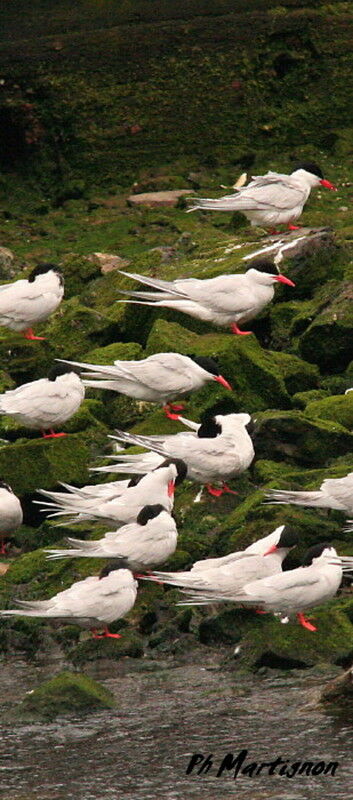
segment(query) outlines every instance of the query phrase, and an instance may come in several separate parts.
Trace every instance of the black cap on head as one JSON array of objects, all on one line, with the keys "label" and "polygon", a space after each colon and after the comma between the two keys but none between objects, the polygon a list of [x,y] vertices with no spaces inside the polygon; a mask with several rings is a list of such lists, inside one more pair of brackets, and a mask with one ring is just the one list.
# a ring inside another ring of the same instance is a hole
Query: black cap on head
[{"label": "black cap on head", "polygon": [[281,534],[277,544],[277,548],[283,547],[284,548],[289,548],[293,547],[298,544],[299,540],[299,536],[296,530],[288,526],[285,526]]},{"label": "black cap on head", "polygon": [[57,377],[65,374],[74,373],[80,376],[80,369],[73,366],[65,364],[55,364],[50,370],[47,377],[51,381],[55,381]]},{"label": "black cap on head", "polygon": [[111,561],[103,567],[99,575],[99,579],[101,579],[108,576],[110,573],[112,571],[120,569],[129,569],[129,564],[128,559],[124,558],[118,558],[113,561]]},{"label": "black cap on head", "polygon": [[187,467],[185,463],[182,459],[174,458],[167,458],[153,471],[156,471],[161,468],[167,467],[171,464],[175,464],[177,471],[177,476],[175,481],[175,485],[179,485],[187,476]]},{"label": "black cap on head", "polygon": [[279,272],[276,266],[272,260],[268,258],[260,258],[258,259],[254,259],[251,263],[249,268],[255,269],[259,272],[278,275]]},{"label": "black cap on head", "polygon": [[320,179],[324,179],[324,176],[319,166],[314,162],[299,162],[294,166],[293,171],[293,172],[297,170],[302,169],[320,178]]},{"label": "black cap on head", "polygon": [[222,433],[222,427],[220,423],[217,423],[215,417],[211,417],[204,420],[200,426],[197,433],[198,438],[214,438]]},{"label": "black cap on head", "polygon": [[145,475],[134,475],[129,481],[127,487],[128,488],[136,486],[144,476]]},{"label": "black cap on head", "polygon": [[330,548],[332,545],[326,542],[327,543],[322,543],[312,546],[306,553],[304,557],[302,562],[302,566],[309,566],[312,564],[313,560],[321,556],[321,555],[326,548]]},{"label": "black cap on head", "polygon": [[39,265],[31,271],[30,275],[27,277],[28,282],[34,282],[35,278],[40,275],[48,272],[52,270],[58,275],[61,285],[63,285],[64,281],[62,274],[56,264],[50,263],[44,263]]},{"label": "black cap on head", "polygon": [[0,479],[0,488],[3,488],[12,493],[13,493],[13,491],[9,485],[4,481]]},{"label": "black cap on head", "polygon": [[165,510],[161,504],[156,504],[152,505],[147,505],[142,508],[137,517],[137,523],[142,526],[146,525],[148,521],[158,516],[161,512]]},{"label": "black cap on head", "polygon": [[192,354],[188,356],[199,366],[207,371],[213,375],[218,376],[220,373],[219,367],[217,363],[213,358],[205,356],[205,357],[201,356],[197,356]]}]

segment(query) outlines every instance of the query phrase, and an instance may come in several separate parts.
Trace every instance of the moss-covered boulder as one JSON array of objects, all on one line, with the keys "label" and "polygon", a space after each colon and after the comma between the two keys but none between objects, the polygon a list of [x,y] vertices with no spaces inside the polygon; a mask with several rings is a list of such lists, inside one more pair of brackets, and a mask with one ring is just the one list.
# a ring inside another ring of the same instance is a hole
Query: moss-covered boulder
[{"label": "moss-covered boulder", "polygon": [[312,401],[307,404],[305,410],[305,416],[314,419],[325,419],[337,422],[341,425],[349,430],[353,430],[353,392],[349,392],[348,394],[329,397]]},{"label": "moss-covered boulder", "polygon": [[350,362],[352,353],[353,317],[352,303],[353,291],[352,279],[329,286],[329,281],[314,299],[311,310],[307,310],[308,317],[314,318],[301,336],[299,345],[300,353],[304,359],[317,364],[323,371],[342,372]]},{"label": "moss-covered boulder", "polygon": [[283,460],[309,467],[324,465],[327,461],[331,460],[333,453],[336,457],[351,452],[353,443],[353,435],[345,428],[337,422],[317,418],[311,419],[302,412],[296,410],[284,412],[270,411],[260,413],[256,415],[256,426],[255,451],[258,458],[274,460]]},{"label": "moss-covered boulder", "polygon": [[264,666],[287,669],[294,668],[309,667],[321,662],[336,663],[343,659],[348,658],[353,654],[353,625],[339,607],[339,601],[332,601],[331,603],[308,614],[318,629],[314,633],[303,629],[294,618],[289,623],[284,625],[271,614],[259,615],[253,610],[226,609],[221,611],[218,615],[204,619],[199,626],[199,635],[202,642],[209,644],[237,644],[239,648],[238,660],[240,664],[248,668]]},{"label": "moss-covered boulder", "polygon": [[50,722],[58,716],[67,715],[85,715],[95,712],[114,708],[116,704],[112,693],[96,681],[81,673],[62,672],[62,673],[29,692],[12,713],[14,719],[19,722],[34,721]]}]

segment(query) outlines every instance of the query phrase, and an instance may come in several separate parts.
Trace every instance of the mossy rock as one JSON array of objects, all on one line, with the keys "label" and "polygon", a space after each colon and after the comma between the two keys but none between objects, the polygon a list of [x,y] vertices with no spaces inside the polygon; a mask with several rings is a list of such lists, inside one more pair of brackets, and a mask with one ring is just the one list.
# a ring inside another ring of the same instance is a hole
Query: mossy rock
[{"label": "mossy rock", "polygon": [[99,276],[100,272],[99,266],[94,260],[80,254],[69,253],[64,256],[60,263],[60,269],[63,273],[65,282],[65,297],[68,298],[82,293],[88,283]]},{"label": "mossy rock", "polygon": [[[97,639],[90,638],[80,642],[77,646],[67,651],[66,656],[74,665],[79,666],[91,661],[106,659],[119,660],[126,657],[137,658],[142,658],[144,650],[142,637],[137,633],[124,627],[122,634],[120,639],[107,638],[101,639]],[[121,630],[120,622],[109,626],[110,632],[116,632]]]},{"label": "mossy rock", "polygon": [[303,412],[297,411],[282,412],[272,411],[256,414],[256,425],[255,450],[258,458],[273,460],[284,460],[288,462],[310,467],[323,465],[332,459],[332,454],[338,456],[346,454],[352,450],[353,442],[353,436],[340,423],[329,420],[317,419],[309,419]]},{"label": "mossy rock", "polygon": [[197,402],[191,398],[190,409],[194,405],[202,409],[211,403],[215,404],[222,402],[233,406],[233,410],[251,412],[267,408],[276,397],[276,405],[288,409],[291,405],[290,394],[295,391],[313,388],[317,385],[318,372],[315,367],[292,355],[264,350],[260,345],[255,336],[247,337],[237,337],[230,334],[209,333],[201,336],[177,324],[159,318],[154,324],[147,342],[146,350],[147,354],[154,352],[165,352],[178,350],[184,354],[208,355],[218,359],[222,375],[231,383],[233,390],[231,395],[213,384],[207,384],[197,395]]},{"label": "mossy rock", "polygon": [[86,353],[81,360],[84,362],[100,365],[112,365],[115,360],[138,360],[142,358],[143,354],[141,345],[136,342],[115,342],[104,347],[96,348]]},{"label": "mossy rock", "polygon": [[352,281],[346,281],[336,285],[329,286],[329,281],[314,300],[311,315],[314,319],[304,332],[300,339],[299,347],[302,357],[311,362],[318,364],[323,371],[342,372],[350,362],[352,352],[351,347],[353,331],[352,292]]},{"label": "mossy rock", "polygon": [[353,626],[346,616],[339,607],[339,601],[334,600],[320,608],[309,610],[308,614],[317,628],[317,632],[311,632],[304,629],[294,619],[288,624],[282,625],[279,620],[270,615],[259,615],[253,614],[252,619],[248,619],[244,625],[241,647],[240,662],[252,667],[269,666],[288,668],[304,666],[308,667],[321,662],[332,663],[337,663],[343,658],[349,657],[353,652]]},{"label": "mossy rock", "polygon": [[324,419],[336,421],[349,430],[353,430],[353,392],[350,392],[346,395],[328,397],[311,402],[309,402],[305,409],[305,415],[312,419]]},{"label": "mossy rock", "polygon": [[81,673],[63,672],[57,676],[47,681],[26,695],[19,705],[13,711],[14,718],[20,722],[40,720],[49,722],[58,716],[67,715],[85,715],[106,709],[111,709],[116,706],[116,702],[111,692],[96,681]]},{"label": "mossy rock", "polygon": [[311,402],[323,399],[329,396],[329,391],[325,389],[316,389],[302,392],[296,392],[293,396],[293,402],[296,407],[303,409]]},{"label": "mossy rock", "polygon": [[5,481],[9,483],[15,493],[21,495],[35,492],[38,488],[51,489],[61,481],[77,484],[87,483],[89,478],[88,468],[92,455],[93,444],[88,431],[86,436],[72,434],[58,439],[46,440],[42,438],[20,441],[0,448],[0,473]]}]

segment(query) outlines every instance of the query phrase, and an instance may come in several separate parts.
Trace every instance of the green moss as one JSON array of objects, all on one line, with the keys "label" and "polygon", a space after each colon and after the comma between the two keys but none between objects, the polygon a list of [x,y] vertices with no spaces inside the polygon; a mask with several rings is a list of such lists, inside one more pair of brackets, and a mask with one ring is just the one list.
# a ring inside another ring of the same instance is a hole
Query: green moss
[{"label": "green moss", "polygon": [[113,695],[99,683],[85,675],[77,673],[64,672],[31,691],[16,708],[14,715],[17,721],[23,721],[39,719],[46,721],[50,721],[63,714],[86,714],[105,709],[113,708],[116,704]]},{"label": "green moss", "polygon": [[305,415],[312,419],[324,419],[336,421],[350,431],[353,427],[353,391],[346,395],[329,397],[311,402],[309,402],[305,409]]},{"label": "green moss", "polygon": [[310,403],[314,401],[320,400],[328,396],[329,392],[325,389],[317,389],[301,392],[296,392],[293,396],[293,402],[298,408],[303,409]]},{"label": "green moss", "polygon": [[0,473],[11,486],[16,493],[21,495],[34,492],[39,488],[53,488],[59,481],[63,481],[76,484],[87,482],[89,476],[88,470],[92,449],[89,432],[86,439],[81,435],[69,435],[64,438],[49,440],[40,438],[26,441],[22,441],[0,448]]},{"label": "green moss", "polygon": [[[124,627],[121,637],[121,639],[87,639],[68,651],[67,656],[74,665],[79,666],[89,661],[93,661],[108,658],[114,660],[119,660],[126,657],[139,658],[143,656],[143,640],[138,634]],[[115,633],[116,626],[112,625],[108,628]]]},{"label": "green moss", "polygon": [[111,365],[116,360],[139,360],[142,356],[142,349],[140,344],[133,342],[116,342],[109,345],[91,350],[83,356],[82,361],[100,365]]},{"label": "green moss", "polygon": [[351,434],[339,423],[321,419],[310,419],[303,413],[299,411],[281,412],[270,411],[257,414],[256,452],[258,457],[273,460],[281,460],[306,466],[320,466],[332,459],[332,454],[341,455],[348,453],[352,449],[353,439]]}]

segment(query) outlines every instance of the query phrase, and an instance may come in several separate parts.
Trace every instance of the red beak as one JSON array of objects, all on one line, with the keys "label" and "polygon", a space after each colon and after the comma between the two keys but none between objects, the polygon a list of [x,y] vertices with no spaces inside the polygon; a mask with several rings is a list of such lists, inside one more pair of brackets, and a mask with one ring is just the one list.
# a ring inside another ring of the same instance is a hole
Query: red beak
[{"label": "red beak", "polygon": [[219,375],[220,376],[214,376],[214,380],[215,380],[225,387],[227,389],[232,391],[232,387],[231,386],[226,380],[223,376]]},{"label": "red beak", "polygon": [[325,179],[321,179],[323,180],[320,180],[320,185],[321,185],[326,188],[330,189],[334,191],[337,191],[337,187],[336,187],[329,181]]},{"label": "red beak", "polygon": [[295,287],[295,283],[285,276],[281,274],[280,274],[274,278],[275,280],[284,284],[286,284],[292,287]]},{"label": "red beak", "polygon": [[167,492],[168,490],[168,496],[171,497],[174,495],[175,487],[174,480],[170,480],[168,483],[168,487]]},{"label": "red beak", "polygon": [[266,556],[277,551],[278,548],[277,545],[273,545],[262,555],[265,556]]}]

